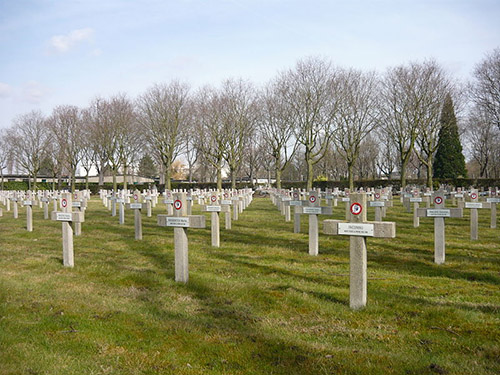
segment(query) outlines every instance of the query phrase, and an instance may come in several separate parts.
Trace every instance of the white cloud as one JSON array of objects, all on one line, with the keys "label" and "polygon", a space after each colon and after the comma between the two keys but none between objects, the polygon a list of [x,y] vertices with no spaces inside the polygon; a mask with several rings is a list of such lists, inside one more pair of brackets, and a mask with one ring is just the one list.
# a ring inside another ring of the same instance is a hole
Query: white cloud
[{"label": "white cloud", "polygon": [[102,52],[102,50],[100,49],[95,49],[91,51],[90,55],[96,57],[101,56]]},{"label": "white cloud", "polygon": [[94,30],[90,28],[85,28],[81,29],[74,30],[65,35],[56,35],[51,38],[49,44],[49,52],[64,53],[68,51],[78,43],[91,40],[94,34]]},{"label": "white cloud", "polygon": [[22,89],[21,97],[23,101],[31,103],[36,104],[40,103],[44,98],[47,95],[48,91],[43,85],[36,81],[30,81],[25,83]]},{"label": "white cloud", "polygon": [[7,84],[0,82],[0,98],[6,98],[10,96],[11,96],[12,90],[11,86]]}]

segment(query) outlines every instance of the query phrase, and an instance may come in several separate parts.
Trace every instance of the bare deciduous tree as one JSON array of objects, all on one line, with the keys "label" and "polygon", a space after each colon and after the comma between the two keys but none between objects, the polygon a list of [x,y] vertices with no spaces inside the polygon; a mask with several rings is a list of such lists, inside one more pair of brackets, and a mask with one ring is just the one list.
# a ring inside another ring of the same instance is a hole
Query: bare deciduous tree
[{"label": "bare deciduous tree", "polygon": [[406,66],[399,66],[388,70],[383,81],[382,92],[383,98],[382,115],[382,122],[387,135],[393,139],[399,154],[401,181],[401,186],[406,187],[407,167],[414,152],[417,139],[419,137],[419,150],[418,155],[428,168],[428,184],[432,185],[432,160],[437,142],[437,134],[436,130],[439,126],[439,116],[444,97],[450,89],[449,81],[440,67],[435,61],[428,61],[421,63],[413,62]]},{"label": "bare deciduous tree", "polygon": [[243,160],[245,147],[252,137],[252,135],[255,131],[257,113],[256,112],[256,104],[255,91],[252,85],[240,79],[238,80],[227,80],[223,82],[220,94],[222,130],[226,139],[225,140],[224,158],[228,166],[231,179],[231,188],[236,189],[236,177]]},{"label": "bare deciduous tree", "polygon": [[314,176],[314,165],[319,162],[327,150],[334,132],[334,117],[337,107],[336,81],[335,72],[329,61],[314,58],[298,61],[295,67],[282,74],[279,78],[283,91],[284,97],[294,125],[295,135],[298,141],[303,147],[305,160],[307,167],[307,189],[311,190]]},{"label": "bare deciduous tree", "polygon": [[222,107],[220,94],[212,87],[206,86],[199,91],[196,100],[196,133],[198,137],[198,146],[202,154],[202,160],[215,168],[216,174],[217,189],[222,190],[222,170],[224,163],[224,157],[227,147],[227,137],[224,131],[224,123],[222,117]]},{"label": "bare deciduous tree", "polygon": [[475,81],[470,85],[470,91],[472,99],[477,107],[482,111],[488,114],[488,117],[497,127],[500,131],[500,48],[496,48],[493,52],[489,54],[475,67],[474,74]]},{"label": "bare deciduous tree", "polygon": [[189,86],[177,81],[173,81],[168,84],[158,84],[152,87],[138,99],[138,103],[139,121],[144,129],[147,141],[156,152],[161,161],[165,178],[166,189],[171,189],[171,168],[174,161],[177,157],[182,149],[184,133],[188,126],[191,116],[190,112],[191,110],[189,94]]},{"label": "bare deciduous tree", "polygon": [[51,137],[55,140],[57,144],[55,148],[60,151],[63,158],[63,162],[69,170],[70,174],[70,181],[71,191],[75,191],[75,181],[76,169],[81,158],[83,147],[83,127],[81,110],[75,106],[64,105],[55,107],[51,115],[48,120],[48,126],[51,132]]},{"label": "bare deciduous tree", "polygon": [[[46,119],[40,111],[32,111],[28,113],[20,116],[14,120],[14,126],[8,138],[13,150],[17,164],[29,175],[29,188],[36,190],[36,182],[38,173],[41,167],[41,163],[46,153],[48,136]],[[31,184],[31,176],[33,179],[33,184]]]},{"label": "bare deciduous tree", "polygon": [[333,140],[345,161],[347,165],[349,186],[352,191],[354,188],[354,167],[358,159],[362,142],[379,124],[378,116],[379,112],[378,92],[378,81],[375,73],[364,73],[358,70],[351,69],[341,71],[337,79],[339,100],[335,118],[336,118],[337,127],[333,134]]},{"label": "bare deciduous tree", "polygon": [[484,112],[483,107],[475,106],[469,115],[467,122],[466,135],[468,147],[473,159],[478,163],[479,169],[479,177],[489,178],[489,169],[490,165],[494,160],[494,156],[495,148],[499,149],[500,139],[499,132],[494,125],[494,121],[489,117],[490,113]]},{"label": "bare deciduous tree", "polygon": [[280,84],[285,83],[282,81],[273,81],[267,85],[260,99],[260,103],[259,129],[262,139],[270,153],[273,163],[276,182],[276,187],[281,190],[281,175],[292,159],[297,151],[298,143],[294,133],[294,123],[291,118],[291,112],[289,112],[283,96],[283,92]]}]

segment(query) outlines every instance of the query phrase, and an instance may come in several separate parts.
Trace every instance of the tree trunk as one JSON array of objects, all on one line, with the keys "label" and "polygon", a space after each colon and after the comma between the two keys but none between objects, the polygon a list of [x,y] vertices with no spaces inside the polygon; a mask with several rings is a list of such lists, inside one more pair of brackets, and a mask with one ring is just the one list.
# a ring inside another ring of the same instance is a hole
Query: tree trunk
[{"label": "tree trunk", "polygon": [[217,190],[222,190],[222,168],[221,166],[217,166]]},{"label": "tree trunk", "polygon": [[112,170],[113,184],[113,192],[116,193],[117,191],[117,173],[116,169],[113,168]]},{"label": "tree trunk", "polygon": [[433,168],[432,161],[428,161],[426,164],[427,176],[427,187],[429,187],[432,191],[433,185]]},{"label": "tree trunk", "polygon": [[236,189],[236,171],[232,168],[230,168],[231,180],[231,189]]},{"label": "tree trunk", "polygon": [[103,186],[104,184],[104,170],[103,165],[101,162],[101,167],[98,172],[99,172],[99,186]]},{"label": "tree trunk", "polygon": [[168,163],[168,165],[166,164],[164,165],[165,185],[165,189],[167,190],[171,190],[171,163]]},{"label": "tree trunk", "polygon": [[354,190],[354,184],[353,167],[353,163],[347,163],[348,165],[348,176],[349,188],[352,193]]},{"label": "tree trunk", "polygon": [[311,159],[307,159],[307,191],[311,191],[313,187],[313,183],[314,173],[313,167],[314,165],[312,160]]},{"label": "tree trunk", "polygon": [[[278,167],[277,166],[275,171],[276,179],[276,187],[277,189],[281,189],[281,174],[282,172],[280,168]],[[269,182],[270,184],[270,179]]]},{"label": "tree trunk", "polygon": [[400,178],[401,184],[401,188],[405,188],[406,186],[407,172],[407,168],[408,160],[402,160],[400,173],[401,177]]},{"label": "tree trunk", "polygon": [[125,162],[123,165],[124,169],[123,168],[124,172],[123,177],[124,178],[124,182],[123,189],[126,190],[127,190],[127,177],[128,167]]},{"label": "tree trunk", "polygon": [[89,188],[89,171],[86,171],[85,189],[88,190]]},{"label": "tree trunk", "polygon": [[72,168],[70,176],[70,180],[71,192],[74,193],[75,189],[76,176],[76,172],[74,168],[73,170]]}]

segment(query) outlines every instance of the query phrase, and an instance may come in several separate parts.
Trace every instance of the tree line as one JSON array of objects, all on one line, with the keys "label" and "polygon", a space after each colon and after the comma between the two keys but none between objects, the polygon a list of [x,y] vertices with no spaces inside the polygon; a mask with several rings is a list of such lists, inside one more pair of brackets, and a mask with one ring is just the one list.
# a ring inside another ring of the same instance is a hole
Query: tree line
[{"label": "tree line", "polygon": [[476,65],[472,81],[466,83],[455,80],[435,61],[412,62],[387,69],[383,74],[335,66],[330,60],[313,57],[301,59],[292,67],[282,71],[261,88],[244,79],[226,79],[218,86],[208,85],[195,90],[186,83],[177,80],[156,84],[134,99],[122,93],[108,98],[95,97],[85,109],[70,105],[56,106],[48,117],[36,110],[18,116],[9,128],[0,132],[0,168],[3,176],[4,170],[22,172],[32,177],[36,189],[36,178],[41,172],[55,179],[70,175],[73,190],[78,167],[83,168],[87,177],[94,168],[99,175],[99,184],[103,185],[105,172],[112,174],[115,190],[117,174],[146,173],[159,175],[160,183],[170,190],[173,172],[181,160],[189,180],[216,181],[218,188],[222,187],[223,174],[227,173],[234,188],[238,178],[273,177],[279,189],[282,179],[305,180],[310,190],[314,179],[347,179],[352,190],[355,179],[399,176],[403,188],[409,176],[426,177],[428,186],[432,187],[433,177],[467,177],[461,143],[462,139],[478,177],[500,177],[500,49],[495,49]]}]

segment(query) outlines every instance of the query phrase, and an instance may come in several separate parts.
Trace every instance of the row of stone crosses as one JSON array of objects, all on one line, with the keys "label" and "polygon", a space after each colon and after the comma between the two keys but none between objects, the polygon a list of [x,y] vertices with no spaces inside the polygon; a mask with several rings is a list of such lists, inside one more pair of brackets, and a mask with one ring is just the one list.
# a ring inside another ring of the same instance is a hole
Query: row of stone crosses
[{"label": "row of stone crosses", "polygon": [[[175,281],[187,283],[188,279],[188,251],[187,228],[205,228],[205,215],[191,215],[193,203],[197,201],[202,211],[211,213],[211,243],[213,247],[220,247],[220,212],[225,213],[225,229],[231,229],[231,220],[238,220],[239,215],[251,203],[253,194],[251,189],[218,192],[197,190],[183,191],[167,191],[160,195],[157,189],[140,192],[121,191],[113,192],[101,190],[99,194],[102,204],[110,210],[112,216],[117,216],[118,211],[119,224],[125,224],[125,209],[134,210],[135,240],[142,240],[142,210],[146,211],[148,217],[152,217],[152,208],[156,207],[162,198],[165,205],[167,214],[157,215],[157,222],[159,226],[174,227],[175,267]],[[63,265],[67,267],[74,267],[73,235],[82,235],[82,224],[85,220],[85,212],[90,195],[90,191],[77,191],[73,193],[41,191],[34,193],[30,191],[0,191],[0,201],[9,212],[12,206],[14,218],[18,219],[18,209],[19,201],[26,209],[26,230],[33,231],[33,207],[39,205],[44,211],[44,218],[49,220],[49,205],[52,200],[53,208],[50,215],[50,219],[62,222],[63,254]],[[4,213],[0,207],[0,217]]]},{"label": "row of stone crosses", "polygon": [[[347,190],[305,191],[268,189],[271,199],[288,221],[292,221],[290,209],[294,205],[294,232],[300,232],[300,216],[306,214],[309,218],[309,254],[318,256],[318,215],[331,215],[339,201],[345,203],[345,220],[323,220],[324,233],[330,235],[350,235],[350,308],[357,309],[365,307],[367,298],[367,260],[366,237],[392,238],[396,236],[396,223],[383,221],[388,207],[392,207],[392,189],[372,189],[351,193]],[[193,202],[197,201],[203,212],[211,212],[211,230],[212,246],[220,247],[219,213],[225,212],[226,229],[231,229],[231,206],[233,220],[237,220],[239,215],[252,201],[252,190],[246,189],[238,191],[176,191],[163,193],[163,202],[166,206],[167,214],[157,216],[158,226],[174,227],[175,269],[175,281],[187,283],[189,277],[187,228],[205,228],[205,215],[191,215]],[[413,225],[418,228],[420,217],[434,217],[434,260],[438,265],[445,262],[445,232],[444,219],[450,217],[463,217],[463,209],[470,209],[471,239],[475,241],[478,237],[477,209],[489,208],[491,213],[491,228],[496,228],[496,204],[500,202],[498,188],[491,188],[484,194],[486,202],[480,200],[479,192],[473,189],[466,191],[460,188],[455,191],[438,190],[434,192],[408,188],[399,192],[400,198],[407,212],[411,212],[413,202]],[[10,211],[12,203],[15,219],[18,214],[18,202],[22,202],[26,209],[27,230],[32,231],[32,207],[39,204],[44,210],[44,218],[48,219],[48,206],[52,199],[54,209],[50,215],[53,220],[63,221],[63,264],[73,268],[73,226],[77,235],[81,234],[81,224],[84,220],[84,212],[91,195],[89,191],[55,193],[46,191],[32,192],[0,192],[0,202]],[[146,210],[147,216],[151,217],[152,208],[159,204],[160,196],[157,190],[111,192],[102,189],[99,194],[103,204],[114,217],[118,215],[120,225],[125,222],[125,209],[134,210],[135,239],[142,240],[141,210]],[[375,209],[375,221],[367,222],[367,213],[369,206]],[[445,207],[445,201],[451,199],[452,207]],[[320,205],[323,198],[327,206]],[[62,211],[57,211],[58,202]],[[420,208],[421,203],[427,207]]]},{"label": "row of stone crosses", "polygon": [[[366,237],[392,238],[396,237],[396,222],[383,222],[388,207],[392,207],[392,189],[388,189],[370,189],[350,194],[348,189],[341,191],[337,189],[324,191],[285,190],[269,189],[271,200],[278,208],[287,221],[291,221],[291,207],[294,206],[294,233],[300,232],[301,215],[307,215],[309,219],[309,255],[318,255],[318,215],[332,215],[333,207],[337,207],[339,201],[345,204],[345,220],[323,220],[323,232],[328,235],[350,235],[350,307],[356,309],[365,307],[367,298],[367,252]],[[498,188],[490,188],[486,194],[486,202],[480,200],[480,193],[475,189],[465,192],[461,187],[454,191],[447,191],[443,189],[433,192],[427,190],[423,192],[416,188],[400,191],[400,198],[407,211],[411,212],[413,202],[413,225],[418,228],[420,216],[434,218],[434,261],[438,264],[445,263],[445,218],[462,218],[464,209],[470,209],[471,240],[478,240],[478,209],[491,209],[491,228],[496,228],[496,206],[500,201]],[[375,209],[375,221],[367,221],[367,213],[369,206]],[[451,200],[451,204],[458,207],[445,207],[446,199]],[[326,206],[320,205],[323,198],[326,202]],[[425,204],[426,208],[419,208],[420,203]]]}]

